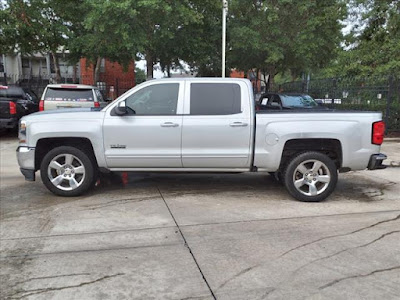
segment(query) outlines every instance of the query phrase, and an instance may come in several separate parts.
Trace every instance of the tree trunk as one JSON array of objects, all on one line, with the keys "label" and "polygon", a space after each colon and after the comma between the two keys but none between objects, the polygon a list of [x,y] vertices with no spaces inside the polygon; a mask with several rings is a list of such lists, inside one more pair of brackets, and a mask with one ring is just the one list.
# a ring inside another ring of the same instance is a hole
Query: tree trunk
[{"label": "tree trunk", "polygon": [[73,83],[77,83],[77,66],[75,63],[73,66],[73,79],[72,77]]},{"label": "tree trunk", "polygon": [[263,69],[262,72],[263,77],[262,80],[264,82],[265,86],[265,90],[267,93],[268,89],[268,78],[269,78],[267,73],[265,69]]},{"label": "tree trunk", "polygon": [[94,83],[92,83],[96,86],[100,79],[100,75],[101,63],[102,58],[100,57],[98,57],[96,61],[96,62],[94,70]]},{"label": "tree trunk", "polygon": [[147,80],[153,78],[153,58],[151,54],[147,54],[146,57],[147,76]]},{"label": "tree trunk", "polygon": [[167,75],[169,79],[171,76],[171,66],[169,63],[167,66]]},{"label": "tree trunk", "polygon": [[60,83],[61,81],[61,75],[60,71],[59,62],[58,58],[55,52],[51,52],[51,54],[53,61],[56,76],[55,81],[56,79],[56,83]]},{"label": "tree trunk", "polygon": [[274,66],[272,66],[267,69],[267,71],[269,76],[268,81],[268,91],[272,90],[273,86],[274,88],[275,83],[274,78],[276,74],[276,70]]}]

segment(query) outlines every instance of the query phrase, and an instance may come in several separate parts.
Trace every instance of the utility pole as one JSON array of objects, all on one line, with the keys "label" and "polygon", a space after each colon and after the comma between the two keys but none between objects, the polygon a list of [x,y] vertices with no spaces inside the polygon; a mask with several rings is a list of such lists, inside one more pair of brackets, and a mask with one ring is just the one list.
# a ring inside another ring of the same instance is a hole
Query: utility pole
[{"label": "utility pole", "polygon": [[225,78],[225,69],[226,51],[226,16],[228,8],[228,4],[227,0],[222,0],[223,7],[222,12],[222,78]]}]

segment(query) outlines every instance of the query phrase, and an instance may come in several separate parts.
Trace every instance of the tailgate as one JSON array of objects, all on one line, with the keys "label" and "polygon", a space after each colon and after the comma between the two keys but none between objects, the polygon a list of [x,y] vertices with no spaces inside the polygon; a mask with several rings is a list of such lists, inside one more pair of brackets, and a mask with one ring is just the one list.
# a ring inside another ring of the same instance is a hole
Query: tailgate
[{"label": "tailgate", "polygon": [[59,101],[49,100],[45,100],[44,105],[44,110],[60,109],[65,108],[76,108],[91,107],[95,106],[93,102],[89,102],[67,101]]}]

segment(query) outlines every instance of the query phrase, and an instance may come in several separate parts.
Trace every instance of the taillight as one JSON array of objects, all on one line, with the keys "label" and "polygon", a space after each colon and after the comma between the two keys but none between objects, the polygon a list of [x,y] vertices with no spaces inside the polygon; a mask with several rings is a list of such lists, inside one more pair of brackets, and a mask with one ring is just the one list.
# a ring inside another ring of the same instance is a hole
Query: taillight
[{"label": "taillight", "polygon": [[381,145],[383,142],[385,130],[385,123],[382,121],[377,121],[379,122],[374,122],[372,125],[372,144],[379,145]]},{"label": "taillight", "polygon": [[94,102],[94,107],[100,107],[100,103],[98,102]]},{"label": "taillight", "polygon": [[40,100],[39,105],[39,111],[44,111],[44,100]]},{"label": "taillight", "polygon": [[9,104],[9,113],[13,115],[17,113],[17,111],[16,104],[14,102],[10,101]]}]

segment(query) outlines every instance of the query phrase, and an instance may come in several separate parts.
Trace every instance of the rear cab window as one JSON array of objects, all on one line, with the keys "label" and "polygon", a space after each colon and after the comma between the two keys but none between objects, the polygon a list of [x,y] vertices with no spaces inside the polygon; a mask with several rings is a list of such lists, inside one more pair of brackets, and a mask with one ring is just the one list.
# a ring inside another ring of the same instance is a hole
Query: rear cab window
[{"label": "rear cab window", "polygon": [[25,99],[25,93],[21,87],[13,86],[0,86],[0,97],[9,98],[21,99]]},{"label": "rear cab window", "polygon": [[94,100],[93,90],[91,89],[80,89],[62,88],[58,88],[48,87],[46,92],[44,96],[44,100],[47,101],[61,101],[84,102],[93,102]]},{"label": "rear cab window", "polygon": [[191,83],[190,94],[190,115],[227,115],[238,114],[242,112],[241,107],[241,92],[240,85],[235,83]]}]

